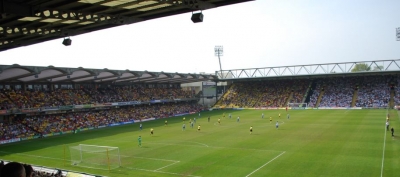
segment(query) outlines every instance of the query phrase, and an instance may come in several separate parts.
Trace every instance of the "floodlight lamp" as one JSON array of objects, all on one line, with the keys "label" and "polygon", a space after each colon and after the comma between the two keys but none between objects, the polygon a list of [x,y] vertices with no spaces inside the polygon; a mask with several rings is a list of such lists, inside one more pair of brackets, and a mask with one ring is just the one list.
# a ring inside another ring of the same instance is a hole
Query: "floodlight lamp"
[{"label": "floodlight lamp", "polygon": [[202,13],[203,12],[198,12],[200,13],[192,13],[191,19],[193,23],[196,23],[203,22],[204,16]]},{"label": "floodlight lamp", "polygon": [[214,50],[215,54],[215,56],[223,56],[223,46],[215,46]]},{"label": "floodlight lamp", "polygon": [[72,40],[68,37],[69,38],[64,38],[63,42],[61,43],[65,46],[70,46],[72,42]]}]

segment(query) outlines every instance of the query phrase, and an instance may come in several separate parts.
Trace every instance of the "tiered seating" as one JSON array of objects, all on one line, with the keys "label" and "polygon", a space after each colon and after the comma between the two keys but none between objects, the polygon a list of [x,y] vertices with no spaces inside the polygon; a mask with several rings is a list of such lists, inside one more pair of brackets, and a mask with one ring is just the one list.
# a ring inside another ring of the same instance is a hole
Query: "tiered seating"
[{"label": "tiered seating", "polygon": [[2,92],[0,92],[0,110],[6,109],[10,109],[14,107],[16,106],[11,102],[13,101],[9,100],[7,96]]},{"label": "tiered seating", "polygon": [[321,100],[319,107],[350,107],[351,105],[352,98],[357,81],[357,77],[353,77],[351,78],[332,78],[325,81],[325,87],[323,88],[325,92]]},{"label": "tiered seating", "polygon": [[61,102],[53,97],[49,93],[48,91],[32,91],[28,93],[30,94],[26,94],[26,98],[27,96],[30,100],[31,105],[35,108],[46,107],[53,107],[62,105],[62,102]]},{"label": "tiered seating", "polygon": [[15,119],[13,123],[9,123],[5,122],[0,123],[0,127],[1,131],[0,132],[0,140],[5,140],[17,138],[33,136],[36,132],[35,132],[31,129],[29,127],[25,126],[26,120],[22,119]]},{"label": "tiered seating", "polygon": [[305,80],[296,80],[291,84],[293,84],[291,88],[292,88],[293,96],[291,102],[296,103],[302,103],[306,92],[308,87],[310,83],[309,81]]},{"label": "tiered seating", "polygon": [[63,132],[81,128],[96,127],[105,125],[149,118],[160,118],[172,116],[178,114],[192,112],[198,112],[204,109],[203,107],[195,103],[180,102],[178,103],[173,103],[149,105],[144,105],[132,107],[123,107],[119,109],[101,110],[94,110],[87,112],[73,112],[64,114],[46,115],[21,117],[17,119],[15,119],[13,123],[0,123],[0,127],[2,131],[0,131],[0,139],[3,140],[15,138],[26,137],[36,135]]},{"label": "tiered seating", "polygon": [[290,94],[293,93],[293,97],[292,102],[301,102],[303,98],[309,83],[305,80],[275,80],[273,81],[265,81],[245,82],[235,83],[235,86],[230,89],[224,97],[221,102],[222,106],[228,106],[251,107],[283,107],[288,100]]},{"label": "tiered seating", "polygon": [[397,84],[395,88],[394,103],[396,105],[400,105],[400,77],[396,78],[396,80]]},{"label": "tiered seating", "polygon": [[310,98],[309,105],[307,106],[311,107],[315,107],[317,103],[319,96],[321,92],[322,84],[323,84],[321,80],[317,80],[316,82],[316,86]]},{"label": "tiered seating", "polygon": [[53,91],[39,90],[22,91],[20,90],[4,90],[0,95],[0,106],[8,109],[16,107],[19,108],[29,108],[52,107],[68,105],[77,105],[97,103],[123,102],[128,101],[144,101],[168,99],[187,98],[194,98],[194,93],[177,88],[170,88],[166,89],[160,88],[144,88],[140,86],[137,86],[133,88],[124,87],[91,89],[58,89]]},{"label": "tiered seating", "polygon": [[358,107],[387,107],[389,102],[390,96],[390,88],[388,84],[389,78],[382,76],[372,76],[368,77],[365,77],[360,80],[359,88],[358,91],[359,91],[357,100],[356,105]]},{"label": "tiered seating", "polygon": [[5,90],[3,93],[10,98],[14,105],[18,108],[31,108],[32,106],[29,102],[26,96],[25,95],[25,91],[19,90]]}]

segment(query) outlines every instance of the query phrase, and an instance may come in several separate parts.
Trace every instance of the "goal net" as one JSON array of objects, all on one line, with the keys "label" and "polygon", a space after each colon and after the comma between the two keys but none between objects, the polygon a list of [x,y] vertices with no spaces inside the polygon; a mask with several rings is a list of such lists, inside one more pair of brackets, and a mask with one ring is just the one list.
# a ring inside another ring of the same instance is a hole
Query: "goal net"
[{"label": "goal net", "polygon": [[77,146],[70,146],[69,149],[70,149],[71,165],[73,165],[90,168],[101,169],[113,169],[117,168],[121,166],[120,156],[118,147],[102,146],[90,145],[80,144]]},{"label": "goal net", "polygon": [[288,103],[288,107],[297,108],[304,108],[308,107],[308,104],[306,103]]}]

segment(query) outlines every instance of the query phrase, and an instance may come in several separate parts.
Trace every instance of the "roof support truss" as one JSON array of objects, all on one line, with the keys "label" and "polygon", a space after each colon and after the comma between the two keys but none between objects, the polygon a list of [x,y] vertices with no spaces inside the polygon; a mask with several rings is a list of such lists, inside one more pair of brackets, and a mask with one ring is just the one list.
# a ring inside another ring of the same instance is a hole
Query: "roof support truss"
[{"label": "roof support truss", "polygon": [[[270,67],[258,68],[242,69],[226,70],[222,70],[222,76],[219,71],[216,71],[216,75],[222,80],[227,79],[251,78],[272,77],[298,76],[311,75],[341,74],[361,72],[381,72],[400,71],[400,59],[395,59],[393,60],[382,60],[372,61],[350,62],[338,63],[318,64],[304,65],[292,66]],[[364,65],[369,69],[363,70],[358,70],[354,68],[359,65]]]}]

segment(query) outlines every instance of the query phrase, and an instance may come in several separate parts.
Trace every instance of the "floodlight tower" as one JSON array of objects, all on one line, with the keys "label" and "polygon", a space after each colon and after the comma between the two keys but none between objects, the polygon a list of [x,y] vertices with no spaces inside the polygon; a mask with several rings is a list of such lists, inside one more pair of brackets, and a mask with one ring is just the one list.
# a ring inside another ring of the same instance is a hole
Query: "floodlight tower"
[{"label": "floodlight tower", "polygon": [[223,46],[215,46],[214,50],[215,52],[215,56],[218,56],[220,68],[221,75],[221,79],[223,76],[221,62],[220,57],[223,56]]}]

